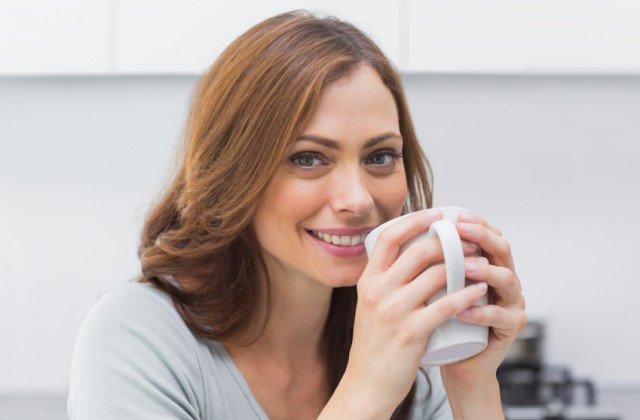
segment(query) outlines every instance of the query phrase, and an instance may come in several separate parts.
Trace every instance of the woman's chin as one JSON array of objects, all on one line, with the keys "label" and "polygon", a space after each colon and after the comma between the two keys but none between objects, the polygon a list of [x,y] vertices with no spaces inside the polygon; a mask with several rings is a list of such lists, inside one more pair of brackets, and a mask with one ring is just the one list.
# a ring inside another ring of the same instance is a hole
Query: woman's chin
[{"label": "woman's chin", "polygon": [[362,270],[352,273],[328,273],[321,282],[333,288],[344,287],[348,287],[357,285],[357,283],[362,273]]}]

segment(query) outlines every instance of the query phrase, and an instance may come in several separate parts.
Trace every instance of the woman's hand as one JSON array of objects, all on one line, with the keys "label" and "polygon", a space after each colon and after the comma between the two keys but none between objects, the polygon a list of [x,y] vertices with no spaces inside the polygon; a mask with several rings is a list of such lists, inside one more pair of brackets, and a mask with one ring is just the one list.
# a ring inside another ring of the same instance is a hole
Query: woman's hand
[{"label": "woman's hand", "polygon": [[[376,244],[365,269],[357,284],[358,294],[353,340],[348,365],[344,376],[336,392],[341,392],[358,401],[365,401],[372,417],[390,415],[396,407],[408,393],[414,381],[431,332],[445,321],[468,308],[486,292],[486,288],[470,286],[455,294],[447,296],[428,306],[423,305],[435,292],[446,286],[445,266],[436,263],[444,258],[438,238],[412,242],[400,255],[400,248],[416,235],[426,231],[433,222],[442,218],[441,211],[427,211],[415,213],[387,228],[379,235]],[[477,245],[463,241],[464,252],[468,254],[477,250]],[[359,412],[358,418],[370,417],[364,412]]]},{"label": "woman's hand", "polygon": [[497,368],[503,360],[510,346],[525,327],[526,317],[524,312],[525,302],[520,281],[516,275],[509,242],[502,236],[501,231],[477,215],[461,214],[458,219],[457,226],[461,239],[478,244],[482,250],[484,257],[467,259],[466,270],[466,279],[487,283],[492,289],[492,298],[487,306],[474,306],[458,314],[458,318],[467,323],[490,326],[488,346],[484,351],[473,357],[453,364],[441,367],[441,373],[451,399],[455,399],[454,393],[458,391],[469,399],[469,393],[483,384],[495,384]]}]

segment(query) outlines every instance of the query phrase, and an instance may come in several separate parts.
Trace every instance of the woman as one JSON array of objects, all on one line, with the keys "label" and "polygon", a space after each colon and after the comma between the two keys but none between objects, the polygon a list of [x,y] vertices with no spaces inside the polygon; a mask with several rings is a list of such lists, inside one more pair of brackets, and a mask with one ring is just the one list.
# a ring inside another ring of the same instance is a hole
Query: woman
[{"label": "woman", "polygon": [[[442,216],[437,210],[417,212],[381,235],[369,261],[364,252],[363,237],[380,223],[407,212],[431,207],[430,172],[415,135],[398,76],[380,50],[352,25],[336,20],[297,12],[276,16],[253,27],[229,46],[200,82],[187,127],[184,159],[171,186],[147,218],[140,248],[142,281],[105,294],[91,311],[80,333],[73,362],[69,409],[72,418],[204,418],[340,419],[345,418],[497,418],[502,417],[496,371],[508,348],[525,324],[524,303],[508,244],[497,229],[478,216],[468,216],[457,224],[468,254],[481,246],[486,258],[468,257],[467,277],[479,283],[424,307],[426,299],[445,284],[441,250],[436,239],[413,245],[398,259],[398,247]],[[418,366],[431,330],[456,314],[466,322],[491,326],[489,348],[471,359],[424,372]],[[496,302],[485,307],[470,307],[490,285]]]}]

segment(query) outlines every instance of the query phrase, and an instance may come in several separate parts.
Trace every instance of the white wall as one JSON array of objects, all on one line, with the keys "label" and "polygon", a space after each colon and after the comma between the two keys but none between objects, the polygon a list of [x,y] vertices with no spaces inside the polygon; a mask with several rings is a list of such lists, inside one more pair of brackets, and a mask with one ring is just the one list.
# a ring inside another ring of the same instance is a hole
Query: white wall
[{"label": "white wall", "polygon": [[74,340],[81,321],[100,290],[112,283],[136,277],[138,271],[136,252],[139,233],[147,204],[157,195],[173,161],[172,154],[180,137],[194,79],[161,79],[55,78],[47,79],[20,79],[0,79],[0,252],[0,391],[63,391],[67,385],[69,364]]},{"label": "white wall", "polygon": [[[638,254],[640,187],[640,78],[570,77],[411,76],[404,77],[415,122],[434,169],[436,205],[460,205],[476,210],[501,227],[511,240],[527,298],[529,317],[548,321],[547,356],[551,363],[569,363],[577,376],[590,377],[603,386],[640,386],[635,348],[640,347],[640,328],[632,327],[640,286],[634,257]],[[133,278],[137,273],[136,241],[146,209],[169,175],[195,79],[186,77],[148,78],[0,78],[0,392],[65,392],[74,338],[81,322],[97,293],[111,284]]]}]

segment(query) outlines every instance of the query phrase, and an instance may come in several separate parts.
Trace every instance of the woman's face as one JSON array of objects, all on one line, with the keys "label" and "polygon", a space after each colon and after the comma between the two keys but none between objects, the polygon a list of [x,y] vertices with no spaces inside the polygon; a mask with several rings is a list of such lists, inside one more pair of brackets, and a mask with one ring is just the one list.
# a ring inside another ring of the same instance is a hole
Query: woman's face
[{"label": "woman's face", "polygon": [[361,65],[346,77],[327,86],[308,125],[289,150],[286,159],[279,167],[265,191],[254,219],[254,226],[271,278],[278,283],[300,278],[336,287],[356,284],[367,262],[363,240],[365,235],[379,224],[400,214],[407,195],[407,190],[397,109],[392,95],[375,71],[369,66]]}]

